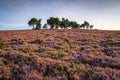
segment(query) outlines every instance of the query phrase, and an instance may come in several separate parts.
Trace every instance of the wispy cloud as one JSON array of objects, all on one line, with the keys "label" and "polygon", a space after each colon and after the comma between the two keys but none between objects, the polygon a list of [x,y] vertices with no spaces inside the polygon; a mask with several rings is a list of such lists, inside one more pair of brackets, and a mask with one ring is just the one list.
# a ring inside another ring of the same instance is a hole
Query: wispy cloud
[{"label": "wispy cloud", "polygon": [[[95,28],[104,29],[119,29],[120,31],[120,22],[119,24],[120,18],[120,1],[118,0],[82,0],[23,0],[25,1],[21,0],[1,0],[0,3],[0,26],[4,26],[2,28],[3,29],[7,29],[8,26],[8,30],[10,27],[14,27],[14,29],[18,29],[18,27],[22,29],[28,28],[27,21],[33,17],[39,18],[43,18],[42,23],[45,23],[47,18],[51,17],[52,16],[61,17],[59,18],[63,17],[67,18],[71,20],[75,20],[80,23],[81,23],[85,20],[89,21],[91,24],[95,25]],[[1,27],[0,28],[1,29]]]}]

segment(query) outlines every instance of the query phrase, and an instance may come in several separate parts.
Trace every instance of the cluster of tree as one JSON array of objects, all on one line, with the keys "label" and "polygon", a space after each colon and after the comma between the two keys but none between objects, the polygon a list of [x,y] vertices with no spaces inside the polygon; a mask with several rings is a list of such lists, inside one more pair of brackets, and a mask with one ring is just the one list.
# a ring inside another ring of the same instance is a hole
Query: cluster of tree
[{"label": "cluster of tree", "polygon": [[[43,26],[43,29],[48,29],[48,24],[50,27],[50,29],[65,29],[69,28],[72,29],[70,28],[75,29],[80,29],[78,28],[86,29],[84,28],[88,29],[92,29],[93,27],[93,25],[90,25],[89,22],[85,21],[84,22],[84,23],[80,25],[81,24],[79,24],[75,21],[69,21],[68,19],[62,18],[62,20],[58,19],[60,18],[54,17],[49,17],[51,18],[47,19],[47,24],[46,22]],[[29,26],[33,26],[33,29],[41,29],[41,20],[43,19],[39,19],[39,20],[35,18],[32,18],[28,23]]]},{"label": "cluster of tree", "polygon": [[32,18],[32,19],[28,21],[28,25],[31,26],[33,26],[33,29],[41,29],[41,21],[42,19],[37,20],[36,18]]}]

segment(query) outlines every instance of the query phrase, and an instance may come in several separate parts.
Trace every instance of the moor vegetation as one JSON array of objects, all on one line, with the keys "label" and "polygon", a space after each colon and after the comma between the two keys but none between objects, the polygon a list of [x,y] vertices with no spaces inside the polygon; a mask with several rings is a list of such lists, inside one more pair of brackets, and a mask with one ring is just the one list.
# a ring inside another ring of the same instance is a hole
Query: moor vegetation
[{"label": "moor vegetation", "polygon": [[[72,29],[51,29],[49,30],[33,30],[13,31],[0,31],[0,80],[120,80],[120,31],[112,31],[92,30]],[[57,28],[58,28],[58,23],[55,24],[56,26],[51,25],[49,21],[48,19],[48,21],[52,28],[56,27]],[[31,24],[30,22],[29,25],[33,26],[33,29],[35,29],[34,25],[38,22],[36,20],[36,23]],[[41,24],[38,24],[39,28]],[[46,26],[48,24],[45,24],[44,27]],[[64,27],[60,26],[63,28],[66,28]]]}]

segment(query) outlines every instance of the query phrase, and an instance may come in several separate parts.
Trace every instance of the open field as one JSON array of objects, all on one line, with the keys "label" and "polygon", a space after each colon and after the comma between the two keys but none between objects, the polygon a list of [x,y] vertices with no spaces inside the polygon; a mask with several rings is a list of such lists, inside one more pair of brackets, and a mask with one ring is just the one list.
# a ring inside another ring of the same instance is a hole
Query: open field
[{"label": "open field", "polygon": [[53,30],[37,30],[5,31],[0,31],[0,80],[120,80],[120,31],[114,31],[94,30],[70,29],[62,30],[58,30],[57,29]]}]

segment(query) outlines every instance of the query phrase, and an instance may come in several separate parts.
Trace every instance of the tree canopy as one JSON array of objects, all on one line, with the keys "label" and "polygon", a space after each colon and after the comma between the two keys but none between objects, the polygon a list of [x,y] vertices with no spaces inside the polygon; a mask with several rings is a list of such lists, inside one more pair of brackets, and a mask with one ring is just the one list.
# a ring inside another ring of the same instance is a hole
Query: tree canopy
[{"label": "tree canopy", "polygon": [[48,22],[42,26],[44,27],[41,27],[41,20],[43,19],[39,19],[33,18],[32,19],[28,21],[28,25],[33,27],[33,29],[42,29],[40,28],[47,29],[49,24],[50,28],[51,29],[68,29],[66,28],[75,29],[91,29],[95,26],[91,25],[90,24],[88,21],[83,21],[85,22],[81,24],[81,25],[75,21],[70,21],[69,19],[62,17],[64,18],[60,19],[57,17],[50,17],[49,20],[48,18],[46,22]]},{"label": "tree canopy", "polygon": [[32,19],[28,21],[28,25],[33,27],[33,31],[35,29],[40,29],[41,27],[41,20],[43,19],[39,19],[39,20],[35,18],[32,18]]}]

